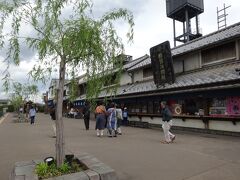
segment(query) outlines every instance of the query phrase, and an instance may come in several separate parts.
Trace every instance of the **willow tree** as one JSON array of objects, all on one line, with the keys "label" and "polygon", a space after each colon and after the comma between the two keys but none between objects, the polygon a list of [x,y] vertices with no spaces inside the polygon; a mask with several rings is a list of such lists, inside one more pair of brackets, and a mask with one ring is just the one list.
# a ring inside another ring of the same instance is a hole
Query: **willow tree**
[{"label": "willow tree", "polygon": [[[20,58],[21,42],[24,42],[29,48],[34,49],[37,54],[38,62],[31,71],[30,74],[35,80],[44,80],[46,76],[48,79],[53,71],[59,71],[59,87],[57,91],[57,107],[56,126],[57,130],[56,145],[56,157],[58,166],[63,163],[65,154],[62,113],[63,95],[65,76],[67,73],[72,74],[78,74],[82,68],[86,74],[88,84],[87,87],[87,98],[93,98],[97,97],[102,87],[110,79],[106,78],[113,72],[118,74],[121,69],[121,65],[118,61],[117,55],[122,54],[124,49],[122,42],[116,31],[115,24],[116,20],[121,19],[120,23],[125,22],[129,27],[129,31],[125,33],[130,42],[133,37],[133,15],[126,9],[114,9],[105,13],[100,18],[95,18],[92,10],[93,5],[92,1],[88,0],[14,0],[0,3],[1,20],[0,27],[0,43],[1,47],[8,46],[8,50],[5,61],[9,64],[13,63],[20,64]],[[4,23],[10,19],[12,20],[11,29],[7,34],[3,34]],[[5,80],[5,85],[7,86],[9,77],[9,73],[6,73]],[[24,28],[32,31],[29,36],[25,34]]]},{"label": "willow tree", "polygon": [[37,95],[38,91],[38,89],[36,85],[22,84],[18,82],[14,82],[13,81],[11,90],[12,94],[10,98],[11,98],[11,103],[14,107],[15,110],[17,110],[23,105],[26,100],[27,99],[32,96],[32,97]]}]

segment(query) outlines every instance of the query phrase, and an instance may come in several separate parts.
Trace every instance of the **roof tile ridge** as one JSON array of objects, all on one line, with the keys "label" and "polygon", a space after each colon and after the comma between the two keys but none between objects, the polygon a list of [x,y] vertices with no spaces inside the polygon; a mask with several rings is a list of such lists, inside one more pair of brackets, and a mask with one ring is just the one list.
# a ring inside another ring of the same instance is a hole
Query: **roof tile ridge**
[{"label": "roof tile ridge", "polygon": [[193,40],[181,45],[180,45],[176,47],[171,48],[171,51],[175,50],[181,47],[183,47],[187,45],[191,44],[197,41],[201,41],[199,40],[206,38],[215,34],[217,34],[232,28],[236,26],[239,26],[240,24],[240,22],[236,23],[225,28],[220,30],[215,31],[206,35]]}]

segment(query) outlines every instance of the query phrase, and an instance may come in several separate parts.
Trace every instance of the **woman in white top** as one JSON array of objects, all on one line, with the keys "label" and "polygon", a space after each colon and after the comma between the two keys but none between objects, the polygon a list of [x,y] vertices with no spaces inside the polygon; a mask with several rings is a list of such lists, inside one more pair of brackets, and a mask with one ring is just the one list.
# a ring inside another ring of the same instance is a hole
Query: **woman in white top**
[{"label": "woman in white top", "polygon": [[36,111],[34,107],[32,106],[31,105],[29,112],[30,120],[31,118],[30,124],[34,124],[36,113]]}]

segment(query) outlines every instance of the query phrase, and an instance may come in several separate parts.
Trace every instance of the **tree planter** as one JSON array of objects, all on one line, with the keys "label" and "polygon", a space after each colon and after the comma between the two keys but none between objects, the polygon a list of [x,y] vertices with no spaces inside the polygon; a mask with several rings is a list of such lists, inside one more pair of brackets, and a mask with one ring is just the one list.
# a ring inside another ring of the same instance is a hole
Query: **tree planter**
[{"label": "tree planter", "polygon": [[[90,155],[85,153],[86,154],[76,155],[75,158],[76,158],[89,169],[76,173],[69,174],[52,178],[48,178],[47,180],[116,180],[118,179],[116,173],[113,169],[101,162],[96,158]],[[44,161],[40,160],[31,160],[33,161],[23,162],[19,162],[15,163],[15,165],[9,177],[10,180],[38,180],[38,178],[35,172],[34,173],[35,167],[36,165]]]}]

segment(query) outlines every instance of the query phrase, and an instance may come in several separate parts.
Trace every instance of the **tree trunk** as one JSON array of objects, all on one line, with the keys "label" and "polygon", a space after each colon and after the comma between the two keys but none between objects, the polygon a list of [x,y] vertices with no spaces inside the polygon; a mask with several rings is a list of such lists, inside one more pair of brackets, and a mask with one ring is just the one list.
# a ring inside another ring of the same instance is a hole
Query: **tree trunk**
[{"label": "tree trunk", "polygon": [[61,58],[60,66],[59,81],[59,86],[57,90],[57,101],[56,126],[56,155],[57,165],[58,167],[64,163],[65,151],[64,133],[63,131],[64,129],[62,115],[63,97],[64,86],[65,76],[65,57]]}]

